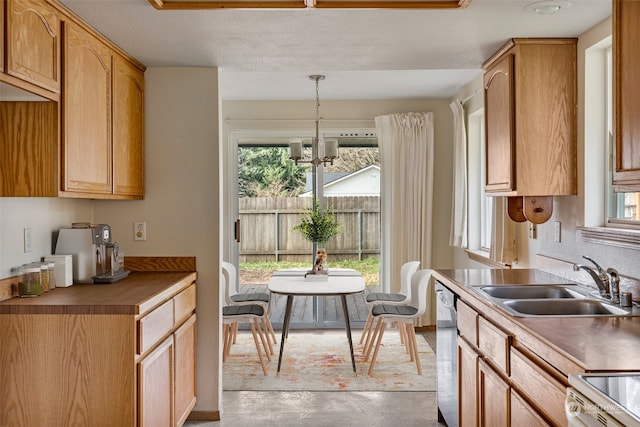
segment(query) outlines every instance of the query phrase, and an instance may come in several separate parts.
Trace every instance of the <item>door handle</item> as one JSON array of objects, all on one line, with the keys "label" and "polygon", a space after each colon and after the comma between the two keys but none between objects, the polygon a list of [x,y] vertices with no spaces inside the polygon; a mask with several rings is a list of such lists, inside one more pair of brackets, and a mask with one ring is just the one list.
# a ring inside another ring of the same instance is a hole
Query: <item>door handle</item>
[{"label": "door handle", "polygon": [[235,221],[234,228],[234,238],[236,241],[236,242],[240,243],[240,219],[238,219]]}]

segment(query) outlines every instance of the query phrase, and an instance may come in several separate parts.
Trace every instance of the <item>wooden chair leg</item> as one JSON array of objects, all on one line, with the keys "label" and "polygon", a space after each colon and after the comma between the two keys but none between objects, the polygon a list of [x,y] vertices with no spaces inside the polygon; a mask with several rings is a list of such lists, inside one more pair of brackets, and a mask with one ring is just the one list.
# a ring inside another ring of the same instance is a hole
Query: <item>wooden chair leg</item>
[{"label": "wooden chair leg", "polygon": [[267,366],[266,365],[262,354],[262,350],[260,344],[258,340],[256,329],[257,322],[249,322],[249,324],[257,351],[260,363],[262,367],[263,372],[265,376],[268,374]]},{"label": "wooden chair leg", "polygon": [[375,326],[375,316],[373,316],[371,311],[370,310],[371,321],[368,326],[367,333],[365,340],[364,348],[366,349],[370,347],[371,345],[371,340],[374,338],[372,337]]},{"label": "wooden chair leg", "polygon": [[[366,362],[368,359],[377,337],[380,332],[382,326],[381,326],[384,322],[383,318],[378,318],[376,323],[375,328],[369,341],[368,345],[365,350],[365,354],[364,361]],[[372,322],[376,322],[376,321],[375,317]]]},{"label": "wooden chair leg", "polygon": [[418,375],[422,375],[421,363],[417,346],[417,341],[415,331],[413,324],[409,325],[408,323],[408,327],[410,327],[410,329],[409,333],[413,342],[413,350],[414,356],[416,363]]},{"label": "wooden chair leg", "polygon": [[270,332],[272,338],[273,344],[277,344],[277,339],[276,334],[274,330],[273,326],[268,315],[269,314],[265,315],[268,327],[268,331]]},{"label": "wooden chair leg", "polygon": [[229,325],[227,324],[223,324],[223,350],[222,354],[223,360],[223,364],[226,360],[228,342],[227,344],[228,337],[228,333]]},{"label": "wooden chair leg", "polygon": [[414,360],[414,343],[411,337],[411,332],[410,328],[413,326],[408,323],[401,323],[400,326],[402,329],[405,335],[405,345],[406,351],[410,358],[410,361],[413,362]]},{"label": "wooden chair leg", "polygon": [[373,370],[375,364],[382,339],[386,325],[382,318],[378,321],[381,325],[379,333],[377,337],[377,339],[374,352],[371,361],[368,372],[369,377],[372,374]]},{"label": "wooden chair leg", "polygon": [[269,340],[265,337],[264,331],[263,331],[257,318],[254,317],[253,322],[255,324],[256,330],[261,340],[268,361],[271,361],[271,357],[272,349],[270,349],[271,344]]},{"label": "wooden chair leg", "polygon": [[223,353],[223,358],[226,358],[226,356],[229,356],[233,337],[233,329],[237,322],[235,322],[225,325],[226,329],[226,330],[224,338]]},{"label": "wooden chair leg", "polygon": [[263,332],[265,335],[269,350],[270,354],[270,355],[274,355],[274,352],[271,340],[271,335],[269,329],[269,321],[267,316],[266,315],[261,318],[262,324],[262,328]]},{"label": "wooden chair leg", "polygon": [[359,344],[363,344],[364,339],[368,329],[373,319],[372,318],[371,307],[370,309],[365,324],[363,328],[359,342]]},{"label": "wooden chair leg", "polygon": [[232,325],[232,343],[235,344],[236,344],[238,329],[239,322],[234,322]]}]

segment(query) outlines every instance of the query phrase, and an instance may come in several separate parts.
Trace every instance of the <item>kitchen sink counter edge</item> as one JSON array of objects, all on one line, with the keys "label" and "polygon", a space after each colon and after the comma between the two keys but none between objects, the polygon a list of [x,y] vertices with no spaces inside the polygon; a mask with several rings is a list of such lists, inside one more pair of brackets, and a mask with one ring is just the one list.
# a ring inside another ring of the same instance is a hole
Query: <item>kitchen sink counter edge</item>
[{"label": "kitchen sink counter edge", "polygon": [[0,303],[0,314],[130,314],[142,316],[196,281],[197,272],[144,272],[134,271],[126,278],[113,284],[75,284],[69,287],[56,288],[37,297],[27,298],[12,298]]},{"label": "kitchen sink counter edge", "polygon": [[565,285],[573,283],[564,279],[536,269],[501,270],[473,269],[460,269],[456,270],[436,270],[433,277],[449,288],[465,302],[487,318],[514,335],[514,346],[523,347],[545,360],[565,374],[581,372],[632,371],[640,371],[640,317],[621,316],[573,317],[517,317],[509,315],[481,296],[469,287],[480,285],[533,285],[550,284]]}]

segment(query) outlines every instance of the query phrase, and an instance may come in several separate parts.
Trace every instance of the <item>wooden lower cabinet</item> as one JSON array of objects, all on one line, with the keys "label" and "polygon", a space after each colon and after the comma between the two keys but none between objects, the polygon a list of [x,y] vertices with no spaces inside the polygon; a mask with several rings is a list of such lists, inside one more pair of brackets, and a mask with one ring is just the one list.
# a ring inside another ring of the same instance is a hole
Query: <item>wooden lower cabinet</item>
[{"label": "wooden lower cabinet", "polygon": [[508,383],[484,361],[480,360],[478,366],[478,386],[479,408],[479,425],[485,427],[498,427],[503,426],[508,427],[510,424],[509,412],[510,406],[510,388]]},{"label": "wooden lower cabinet", "polygon": [[478,385],[478,368],[479,356],[472,346],[467,343],[462,337],[458,337],[457,351],[458,353],[458,378],[459,404],[458,417],[460,426],[466,426],[473,427],[478,425],[478,399],[477,395]]},{"label": "wooden lower cabinet", "polygon": [[164,426],[169,427],[173,425],[173,390],[174,386],[173,375],[173,370],[175,354],[174,339],[171,335],[150,354],[138,364],[138,387],[139,391],[138,420],[138,427],[159,427]]},{"label": "wooden lower cabinet", "polygon": [[196,402],[196,324],[196,316],[194,313],[174,334],[175,360],[175,378],[174,423],[175,426],[181,426],[186,420]]},{"label": "wooden lower cabinet", "polygon": [[[145,308],[147,297],[134,307],[102,305],[86,310],[72,302],[62,311],[57,305],[35,304],[34,314],[20,312],[0,315],[0,426],[32,426],[43,427],[76,426],[108,427],[121,426],[180,427],[196,403],[196,345],[195,282],[190,282],[172,294],[161,293],[156,304]],[[53,291],[55,302],[62,299],[63,290]],[[52,292],[37,299],[45,302]],[[85,314],[71,314],[75,311],[90,311]],[[110,310],[122,311],[118,313],[99,313]],[[146,337],[154,337],[151,343]]]},{"label": "wooden lower cabinet", "polygon": [[458,370],[458,417],[460,427],[540,426],[557,425],[566,425],[567,421],[564,412],[564,406],[566,387],[548,373],[551,367],[543,368],[529,357],[530,351],[519,351],[515,343],[517,337],[498,326],[473,307],[458,300],[458,319],[459,336],[457,342]]}]

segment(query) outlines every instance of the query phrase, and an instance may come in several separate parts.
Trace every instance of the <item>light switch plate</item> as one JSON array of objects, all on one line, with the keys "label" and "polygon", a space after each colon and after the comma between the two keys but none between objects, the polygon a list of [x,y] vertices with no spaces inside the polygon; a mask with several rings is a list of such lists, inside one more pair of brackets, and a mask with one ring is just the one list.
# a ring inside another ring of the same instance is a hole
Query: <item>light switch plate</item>
[{"label": "light switch plate", "polygon": [[146,223],[144,222],[135,222],[134,225],[134,240],[139,241],[146,241]]},{"label": "light switch plate", "polygon": [[30,228],[24,228],[24,253],[28,253],[32,252],[32,243],[33,245],[32,238],[32,229]]}]

